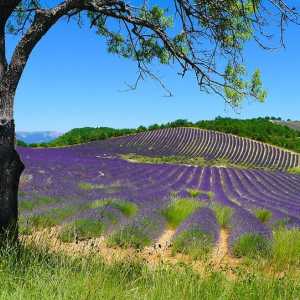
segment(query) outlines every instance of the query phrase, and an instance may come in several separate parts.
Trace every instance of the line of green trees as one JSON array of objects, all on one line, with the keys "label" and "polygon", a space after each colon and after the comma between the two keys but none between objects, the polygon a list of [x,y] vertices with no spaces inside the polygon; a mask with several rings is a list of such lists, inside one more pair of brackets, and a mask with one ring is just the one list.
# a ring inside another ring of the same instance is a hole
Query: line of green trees
[{"label": "line of green trees", "polygon": [[[91,128],[93,127],[78,128],[71,130],[53,141],[46,143],[28,145],[32,147],[51,147],[64,146],[85,143],[92,141],[99,140],[147,131],[165,128],[188,127],[193,127],[233,134],[286,148],[300,153],[300,132],[287,127],[272,122],[270,117],[250,119],[245,120],[228,118],[217,117],[215,120],[199,121],[194,123],[184,119],[179,119],[175,121],[162,124],[154,124],[147,127],[141,126],[135,129],[116,129],[107,127],[103,127]],[[28,146],[23,142],[19,142],[19,146]]]}]

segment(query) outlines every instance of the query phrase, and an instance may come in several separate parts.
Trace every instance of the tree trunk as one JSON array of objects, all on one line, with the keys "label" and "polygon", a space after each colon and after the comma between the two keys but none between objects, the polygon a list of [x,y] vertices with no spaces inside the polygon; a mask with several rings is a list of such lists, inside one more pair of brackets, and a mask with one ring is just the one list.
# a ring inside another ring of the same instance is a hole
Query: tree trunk
[{"label": "tree trunk", "polygon": [[13,241],[17,239],[18,233],[17,227],[18,213],[18,189],[20,176],[24,168],[24,166],[18,154],[15,149],[15,130],[14,121],[0,120],[0,243],[5,243],[8,241]]}]

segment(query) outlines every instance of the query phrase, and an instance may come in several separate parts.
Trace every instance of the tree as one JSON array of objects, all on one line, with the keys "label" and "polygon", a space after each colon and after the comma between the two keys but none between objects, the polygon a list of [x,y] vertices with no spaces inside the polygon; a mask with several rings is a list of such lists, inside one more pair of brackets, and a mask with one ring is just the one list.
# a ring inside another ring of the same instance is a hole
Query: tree
[{"label": "tree", "polygon": [[[163,88],[167,89],[161,80],[151,69],[151,64],[157,61],[162,64],[175,64],[179,69],[178,73],[183,77],[188,72],[192,72],[201,90],[216,93],[233,106],[238,106],[245,97],[251,97],[263,102],[266,96],[260,77],[260,73],[257,69],[251,76],[247,76],[246,68],[243,64],[243,47],[247,41],[253,40],[265,50],[271,47],[265,43],[269,38],[268,27],[272,33],[276,25],[279,29],[279,41],[282,45],[284,41],[283,35],[287,24],[291,22],[298,24],[299,15],[297,7],[292,7],[288,1],[280,0],[182,0],[165,1],[170,8],[165,9],[158,5],[151,6],[148,1],[106,0],[66,0],[61,2],[42,0],[0,0],[0,140],[3,152],[10,155],[11,165],[5,165],[6,169],[11,169],[9,181],[15,184],[6,184],[1,174],[0,213],[0,219],[6,222],[0,222],[2,230],[16,223],[16,191],[23,166],[14,150],[15,138],[13,107],[15,92],[31,52],[41,39],[59,19],[76,19],[79,25],[88,22],[89,26],[96,31],[96,35],[106,39],[109,52],[134,60],[138,69],[137,81],[130,87],[135,88],[146,76],[159,81]],[[8,33],[19,36],[19,41],[8,63],[5,44]],[[7,207],[4,212],[3,207]]]}]

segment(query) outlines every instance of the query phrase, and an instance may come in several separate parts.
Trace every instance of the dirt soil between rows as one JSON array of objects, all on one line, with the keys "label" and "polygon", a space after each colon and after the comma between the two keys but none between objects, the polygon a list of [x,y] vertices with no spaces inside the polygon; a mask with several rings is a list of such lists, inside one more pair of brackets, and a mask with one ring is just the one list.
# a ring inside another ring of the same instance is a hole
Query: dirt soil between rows
[{"label": "dirt soil between rows", "polygon": [[61,253],[72,256],[85,256],[97,254],[104,259],[107,263],[134,258],[141,259],[147,263],[152,269],[162,263],[174,265],[180,263],[191,265],[196,272],[205,273],[205,269],[208,264],[217,270],[224,269],[232,270],[232,268],[238,266],[240,260],[232,257],[229,252],[228,247],[228,239],[229,235],[227,231],[222,229],[217,244],[213,250],[208,262],[204,262],[200,260],[194,260],[189,256],[182,254],[173,254],[171,249],[172,241],[175,231],[167,228],[153,245],[146,247],[142,250],[137,250],[132,248],[124,249],[118,247],[112,248],[107,246],[106,240],[103,236],[85,241],[81,241],[69,243],[63,243],[58,239],[59,227],[55,227],[40,231],[36,231],[30,235],[26,235],[21,236],[21,240],[27,244],[34,244],[38,246],[45,247],[51,252],[57,253]]}]

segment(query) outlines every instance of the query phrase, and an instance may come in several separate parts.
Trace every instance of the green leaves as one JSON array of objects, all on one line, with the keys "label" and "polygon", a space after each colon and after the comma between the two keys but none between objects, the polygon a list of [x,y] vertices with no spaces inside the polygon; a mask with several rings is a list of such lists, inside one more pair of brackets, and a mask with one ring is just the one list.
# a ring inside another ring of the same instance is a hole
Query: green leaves
[{"label": "green leaves", "polygon": [[258,101],[263,102],[267,95],[266,91],[263,89],[261,80],[260,71],[257,69],[253,74],[250,81],[247,81],[245,77],[247,75],[245,66],[240,64],[235,66],[234,67],[230,62],[225,69],[224,83],[225,82],[224,88],[225,96],[228,100],[233,106],[238,106],[247,95],[249,95],[257,99]]},{"label": "green leaves", "polygon": [[253,74],[252,76],[250,89],[253,96],[258,100],[262,102],[266,99],[267,95],[267,92],[263,89],[262,84],[261,78],[260,71],[257,69]]},{"label": "green leaves", "polygon": [[155,26],[157,26],[163,30],[167,30],[169,28],[173,26],[174,20],[173,22],[173,17],[170,17],[166,15],[167,11],[156,5],[150,9],[145,6],[142,7],[140,13],[140,18],[148,22],[150,22]]}]

